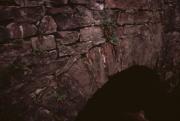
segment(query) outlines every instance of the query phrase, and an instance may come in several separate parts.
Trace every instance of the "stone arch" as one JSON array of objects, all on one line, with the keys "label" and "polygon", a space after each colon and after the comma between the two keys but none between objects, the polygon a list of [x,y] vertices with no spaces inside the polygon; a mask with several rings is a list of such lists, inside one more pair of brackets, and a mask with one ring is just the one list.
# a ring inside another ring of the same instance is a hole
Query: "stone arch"
[{"label": "stone arch", "polygon": [[166,86],[161,81],[156,71],[144,66],[138,66],[136,65],[124,70],[109,77],[109,81],[100,88],[87,102],[84,108],[82,109],[77,117],[76,121],[122,121],[145,121],[150,120],[154,121],[159,120],[166,120],[170,121],[174,120],[178,120],[178,114],[176,111],[177,107],[174,106],[178,106],[176,101],[168,96],[166,92]]}]

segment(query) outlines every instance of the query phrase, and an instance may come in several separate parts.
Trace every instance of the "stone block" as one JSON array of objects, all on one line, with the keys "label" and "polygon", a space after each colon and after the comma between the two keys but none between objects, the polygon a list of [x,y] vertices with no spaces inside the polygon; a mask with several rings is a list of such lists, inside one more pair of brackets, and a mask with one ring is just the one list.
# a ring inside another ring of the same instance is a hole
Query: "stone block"
[{"label": "stone block", "polygon": [[66,45],[75,43],[79,40],[79,36],[80,36],[79,32],[75,31],[59,31],[57,37],[60,43]]},{"label": "stone block", "polygon": [[153,22],[153,16],[152,12],[142,11],[138,11],[136,12],[128,13],[124,12],[126,13],[122,12],[124,13],[119,13],[118,19],[117,23],[120,25],[124,25],[128,24],[126,25],[133,24],[144,24],[149,22]]},{"label": "stone block", "polygon": [[8,39],[10,39],[10,36],[8,31],[5,27],[1,26],[0,27],[0,44],[8,42]]},{"label": "stone block", "polygon": [[14,20],[17,22],[21,22],[26,23],[24,22],[29,23],[35,23],[41,20],[42,17],[44,16],[45,12],[42,6],[38,6],[36,7],[27,7],[23,8],[25,7],[20,8],[15,11],[14,10],[14,15],[16,19]]},{"label": "stone block", "polygon": [[36,35],[37,33],[37,29],[35,25],[26,23],[21,24],[15,23],[11,23],[7,25],[7,28],[10,34],[10,38],[13,39],[24,38]]},{"label": "stone block", "polygon": [[104,37],[102,29],[99,27],[86,27],[88,28],[81,29],[80,32],[80,37],[81,35],[80,41],[83,42],[83,41],[87,42],[91,42],[95,45],[98,45],[104,43],[106,41]]},{"label": "stone block", "polygon": [[124,9],[122,10],[131,9],[139,9],[142,8],[140,9],[144,8],[148,8],[148,0],[135,0],[137,1],[131,0],[105,0],[106,6],[106,7],[113,8]]},{"label": "stone block", "polygon": [[[94,25],[99,23],[99,19],[98,21],[97,18],[94,18],[95,14],[94,12],[86,8],[81,6],[78,6],[73,9],[73,12],[67,13],[57,14],[54,18],[58,26],[58,30],[72,30],[87,26]],[[97,14],[96,12],[96,17],[98,17]]]},{"label": "stone block", "polygon": [[75,53],[74,49],[70,46],[60,45],[58,45],[59,57],[70,56],[74,54],[75,54]]},{"label": "stone block", "polygon": [[40,32],[44,34],[49,34],[53,33],[57,31],[57,25],[53,18],[50,16],[44,16],[42,19],[40,24],[39,27]]},{"label": "stone block", "polygon": [[46,51],[56,49],[56,45],[55,38],[53,35],[46,35],[48,36],[43,36],[35,37],[31,38],[32,46],[34,51]]}]

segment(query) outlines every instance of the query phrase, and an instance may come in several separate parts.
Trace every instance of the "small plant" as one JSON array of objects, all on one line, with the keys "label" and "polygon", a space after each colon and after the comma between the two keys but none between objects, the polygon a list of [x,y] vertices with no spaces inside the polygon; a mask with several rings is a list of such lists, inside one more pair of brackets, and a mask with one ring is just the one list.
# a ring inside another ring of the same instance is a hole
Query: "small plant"
[{"label": "small plant", "polygon": [[110,10],[105,10],[103,15],[102,28],[104,32],[104,35],[108,42],[109,42],[115,45],[119,40],[119,39],[116,35],[116,28],[118,27],[116,22],[113,18],[113,17],[110,16],[108,11]]},{"label": "small plant", "polygon": [[43,51],[39,49],[34,49],[33,48],[32,53],[34,56],[39,56],[43,54]]},{"label": "small plant", "polygon": [[111,37],[110,38],[111,41],[109,41],[113,44],[116,44],[119,40],[119,38],[113,33]]},{"label": "small plant", "polygon": [[56,91],[56,95],[57,101],[62,101],[66,99],[67,97],[64,91],[62,90],[64,89],[57,88]]},{"label": "small plant", "polygon": [[66,95],[57,95],[57,101],[61,101],[66,99]]}]

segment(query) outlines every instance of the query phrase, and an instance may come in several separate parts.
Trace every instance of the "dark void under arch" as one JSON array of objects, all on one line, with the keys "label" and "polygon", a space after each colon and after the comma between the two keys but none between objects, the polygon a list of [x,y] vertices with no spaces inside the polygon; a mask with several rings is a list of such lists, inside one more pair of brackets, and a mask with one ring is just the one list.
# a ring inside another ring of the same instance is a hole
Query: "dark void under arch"
[{"label": "dark void under arch", "polygon": [[139,121],[128,116],[125,114],[136,112],[143,110],[145,115],[149,121],[180,121],[179,115],[180,115],[178,102],[174,99],[168,96],[165,92],[165,86],[161,82],[156,72],[146,67],[142,66],[133,66],[129,68],[112,76],[109,77],[109,81],[101,88],[89,99],[87,103],[83,109],[79,114],[76,119],[76,121]]}]

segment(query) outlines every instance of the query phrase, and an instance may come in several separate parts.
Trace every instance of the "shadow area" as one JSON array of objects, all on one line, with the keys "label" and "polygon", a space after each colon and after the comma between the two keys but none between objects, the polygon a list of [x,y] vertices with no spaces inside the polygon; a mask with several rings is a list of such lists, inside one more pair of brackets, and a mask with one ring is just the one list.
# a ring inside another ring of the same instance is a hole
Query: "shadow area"
[{"label": "shadow area", "polygon": [[[123,71],[109,77],[109,81],[100,88],[87,102],[84,108],[79,113],[75,121],[180,121],[180,108],[179,104],[180,102],[178,97],[179,93],[176,96],[166,93],[167,87],[160,79],[156,72],[146,67],[142,66],[133,66]],[[142,111],[144,113],[138,113]],[[138,115],[132,115],[136,113]]]}]

